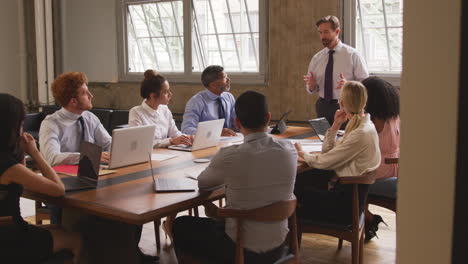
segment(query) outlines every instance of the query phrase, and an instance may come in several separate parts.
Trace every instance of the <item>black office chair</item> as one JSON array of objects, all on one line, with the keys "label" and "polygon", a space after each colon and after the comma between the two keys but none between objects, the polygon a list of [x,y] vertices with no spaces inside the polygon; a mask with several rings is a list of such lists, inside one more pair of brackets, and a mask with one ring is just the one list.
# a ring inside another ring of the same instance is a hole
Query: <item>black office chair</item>
[{"label": "black office chair", "polygon": [[[66,263],[64,262],[73,258],[73,254],[68,250],[64,249],[54,254],[53,253],[52,257],[45,261],[39,262],[39,264],[63,264]],[[0,217],[0,226],[10,225],[14,224],[13,222],[13,218],[10,216],[6,216],[4,217]]]}]

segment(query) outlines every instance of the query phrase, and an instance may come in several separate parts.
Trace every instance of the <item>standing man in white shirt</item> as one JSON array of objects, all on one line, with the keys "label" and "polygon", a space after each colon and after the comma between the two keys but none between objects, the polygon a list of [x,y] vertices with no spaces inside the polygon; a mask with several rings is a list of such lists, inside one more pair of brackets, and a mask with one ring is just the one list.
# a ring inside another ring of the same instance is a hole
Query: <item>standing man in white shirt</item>
[{"label": "standing man in white shirt", "polygon": [[[41,124],[39,135],[39,142],[41,151],[45,158],[51,166],[55,166],[63,164],[77,164],[80,156],[79,148],[82,141],[90,142],[101,146],[104,151],[108,151],[111,144],[111,137],[101,123],[97,116],[90,112],[93,106],[91,101],[93,96],[89,91],[87,85],[88,79],[84,73],[80,72],[66,72],[57,77],[52,84],[52,89],[53,95],[56,101],[62,108],[54,113],[46,117]],[[101,161],[109,161],[109,152],[102,152]]]},{"label": "standing man in white shirt", "polygon": [[[290,142],[273,139],[266,133],[271,116],[268,109],[265,95],[252,91],[248,91],[239,96],[235,104],[235,122],[244,136],[244,143],[223,148],[218,152],[209,165],[198,177],[198,183],[200,190],[210,190],[225,186],[227,208],[242,209],[252,209],[262,207],[280,201],[292,199],[297,166],[297,154]],[[196,259],[204,263],[233,263],[235,252],[236,223],[234,219],[228,219],[224,222],[210,218],[183,216],[176,219],[173,226],[174,244],[179,263],[183,263],[186,258]],[[287,220],[270,223],[265,223],[249,221],[243,221],[243,232],[246,263],[273,263],[278,259],[285,239],[288,233]],[[216,206],[210,203],[204,205],[207,216],[216,217]]]},{"label": "standing man in white shirt", "polygon": [[306,85],[306,90],[309,94],[318,93],[319,97],[316,103],[316,109],[317,117],[326,117],[330,124],[333,124],[335,111],[339,109],[338,99],[340,98],[341,88],[346,80],[350,80],[361,81],[369,76],[364,60],[355,49],[341,42],[339,38],[340,28],[340,20],[335,16],[327,16],[322,18],[316,23],[322,44],[326,47],[313,56],[308,68],[308,73],[304,78]]}]

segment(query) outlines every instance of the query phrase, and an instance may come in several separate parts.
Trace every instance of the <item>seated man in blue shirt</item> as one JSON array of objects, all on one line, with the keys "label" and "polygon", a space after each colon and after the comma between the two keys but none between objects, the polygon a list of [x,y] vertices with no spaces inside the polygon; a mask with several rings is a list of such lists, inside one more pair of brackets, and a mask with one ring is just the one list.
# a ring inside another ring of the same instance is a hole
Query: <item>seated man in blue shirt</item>
[{"label": "seated man in blue shirt", "polygon": [[235,130],[237,130],[234,121],[235,113],[234,109],[235,99],[233,95],[228,92],[230,89],[230,80],[225,72],[223,67],[213,65],[207,67],[203,72],[201,76],[201,80],[206,89],[196,94],[188,101],[186,105],[181,128],[182,133],[189,135],[195,134],[199,122],[200,122],[224,118],[225,121],[221,136],[236,136]]}]

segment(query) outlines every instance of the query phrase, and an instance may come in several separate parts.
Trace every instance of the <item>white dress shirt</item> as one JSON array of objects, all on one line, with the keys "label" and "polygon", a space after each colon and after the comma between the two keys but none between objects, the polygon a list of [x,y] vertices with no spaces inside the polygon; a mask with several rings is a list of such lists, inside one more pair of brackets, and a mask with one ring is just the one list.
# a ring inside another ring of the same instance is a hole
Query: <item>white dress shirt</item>
[{"label": "white dress shirt", "polygon": [[[336,89],[337,83],[340,79],[340,73],[343,73],[346,80],[362,81],[369,76],[369,74],[363,59],[355,49],[343,43],[339,40],[338,44],[333,50],[335,51],[333,55],[333,79],[332,83],[333,87],[333,99],[339,99],[340,97],[341,89]],[[313,56],[308,68],[307,75],[310,76],[310,72],[312,72],[316,80],[316,86],[315,90],[311,92],[308,85],[306,85],[306,91],[311,94],[317,92],[321,98],[324,98],[325,78],[325,71],[329,58],[329,49],[326,47]]]},{"label": "white dress shirt", "polygon": [[[81,125],[78,119],[80,116],[63,108],[48,116],[42,121],[39,133],[39,138],[40,150],[47,162],[53,166],[64,164],[78,164],[80,155],[79,150],[81,140],[82,130]],[[88,111],[84,111],[81,116],[83,117],[85,124],[85,141],[100,145],[104,151],[108,151],[110,147],[112,138],[103,126],[98,118],[92,113]]]},{"label": "white dress shirt", "polygon": [[339,142],[335,139],[338,131],[332,131],[328,130],[325,136],[322,148],[322,153],[314,154],[305,154],[304,157],[309,166],[320,169],[334,170],[337,176],[358,176],[370,171],[376,170],[380,164],[381,155],[380,154],[378,134],[369,114],[366,114],[359,127],[352,131]]},{"label": "white dress shirt", "polygon": [[170,139],[183,135],[178,129],[175,124],[172,114],[167,105],[159,105],[156,111],[147,104],[145,98],[141,105],[132,108],[129,113],[129,126],[156,125],[155,133],[153,141],[153,147],[166,147],[170,145]]},{"label": "white dress shirt", "polygon": [[[210,164],[198,177],[198,183],[200,190],[206,190],[224,184],[227,203],[227,208],[244,209],[250,209],[262,207],[279,201],[292,199],[297,166],[297,152],[291,143],[287,141],[279,141],[272,138],[266,133],[259,132],[247,135],[244,139],[244,143],[240,145],[234,145],[221,149],[212,160]],[[244,246],[253,252],[264,252],[277,247],[283,243],[288,232],[287,220],[267,223],[244,221],[242,227],[244,238]],[[226,220],[225,231],[234,242],[236,238],[236,221],[230,218]]]}]

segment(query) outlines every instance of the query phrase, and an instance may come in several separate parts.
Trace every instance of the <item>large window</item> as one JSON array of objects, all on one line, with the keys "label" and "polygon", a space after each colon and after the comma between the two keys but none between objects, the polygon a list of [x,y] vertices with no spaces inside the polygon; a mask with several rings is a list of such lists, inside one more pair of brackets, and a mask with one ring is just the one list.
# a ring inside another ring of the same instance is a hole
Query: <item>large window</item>
[{"label": "large window", "polygon": [[402,45],[403,23],[403,0],[344,0],[345,34],[345,39],[359,50],[365,59],[370,73],[385,76],[390,76],[399,77],[402,69]]},{"label": "large window", "polygon": [[265,82],[266,46],[266,23],[265,19],[266,5],[265,0],[175,0],[143,1],[122,0],[122,21],[121,25],[123,29],[122,63],[121,76],[124,80],[132,80],[137,75],[141,80],[141,73],[148,69],[154,69],[169,76],[176,81],[199,82],[199,74],[208,65],[222,65],[231,76],[242,76],[247,82],[260,83]]}]

